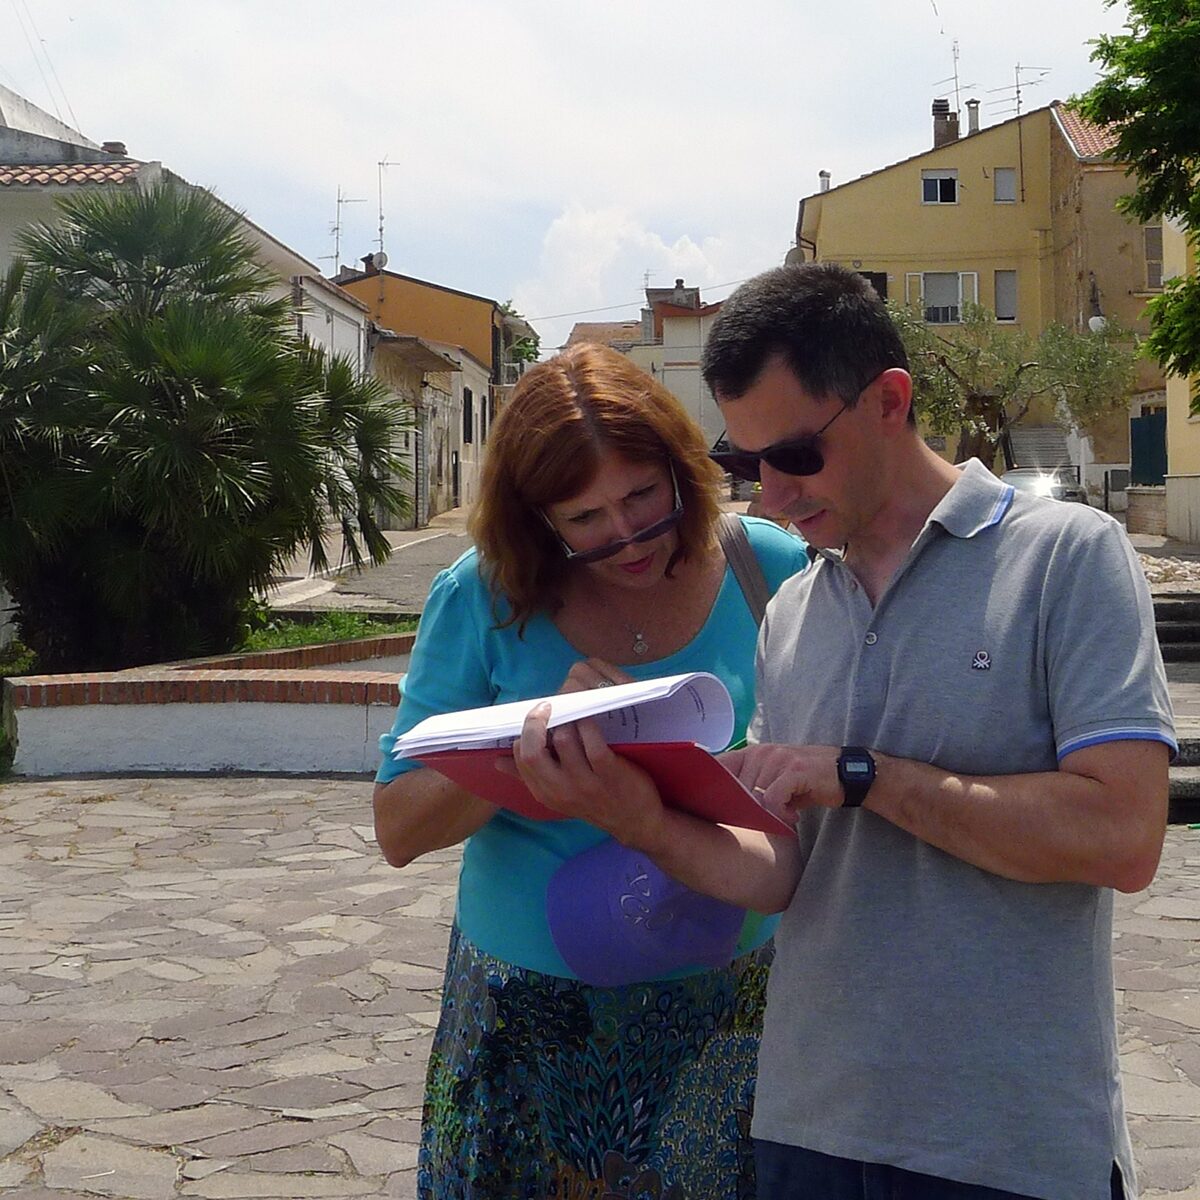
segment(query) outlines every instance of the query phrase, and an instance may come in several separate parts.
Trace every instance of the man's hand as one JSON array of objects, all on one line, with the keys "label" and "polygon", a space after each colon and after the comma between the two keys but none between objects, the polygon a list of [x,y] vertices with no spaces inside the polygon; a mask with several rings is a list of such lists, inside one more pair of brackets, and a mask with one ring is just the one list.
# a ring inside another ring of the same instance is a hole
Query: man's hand
[{"label": "man's hand", "polygon": [[597,725],[589,719],[548,729],[551,706],[544,702],[530,710],[513,750],[516,771],[539,802],[568,817],[586,820],[626,844],[653,854],[664,841],[665,811],[656,786],[645,771],[611,751]]},{"label": "man's hand", "polygon": [[720,762],[749,789],[763,806],[790,826],[794,826],[803,810],[816,807],[842,807],[844,795],[837,773],[837,762],[841,748],[825,746],[793,746],[767,743],[754,745],[720,755]]}]

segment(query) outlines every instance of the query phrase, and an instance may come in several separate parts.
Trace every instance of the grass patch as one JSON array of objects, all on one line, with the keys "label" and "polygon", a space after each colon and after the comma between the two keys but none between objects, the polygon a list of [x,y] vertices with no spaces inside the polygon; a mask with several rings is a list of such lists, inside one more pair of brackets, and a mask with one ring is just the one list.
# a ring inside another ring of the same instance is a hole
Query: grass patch
[{"label": "grass patch", "polygon": [[15,640],[7,646],[0,650],[0,679],[8,677],[35,673],[37,668],[36,656],[33,651],[24,646],[21,642]]},{"label": "grass patch", "polygon": [[[249,614],[246,631],[241,643],[231,653],[289,648],[322,643],[343,641],[413,631],[417,624],[416,620],[380,621],[365,614],[346,611],[330,611],[313,620],[297,621],[262,607]],[[0,679],[38,673],[37,655],[17,640],[0,650]]]},{"label": "grass patch", "polygon": [[[0,685],[5,678],[35,673],[37,668],[36,657],[31,651],[18,641],[14,641],[0,650]],[[10,730],[7,726],[8,716],[0,710],[0,777],[9,775],[15,751]]]},{"label": "grass patch", "polygon": [[267,617],[261,627],[248,631],[239,651],[282,649],[328,642],[335,642],[411,631],[416,628],[416,621],[382,622],[360,613],[341,611],[331,611],[316,619],[302,623],[274,615]]}]

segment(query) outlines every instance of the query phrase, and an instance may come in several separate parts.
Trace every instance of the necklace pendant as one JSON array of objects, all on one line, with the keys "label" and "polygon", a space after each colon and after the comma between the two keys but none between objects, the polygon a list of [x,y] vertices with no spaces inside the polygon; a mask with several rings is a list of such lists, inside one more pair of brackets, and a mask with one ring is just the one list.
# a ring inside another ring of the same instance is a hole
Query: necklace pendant
[{"label": "necklace pendant", "polygon": [[642,633],[635,632],[632,648],[634,654],[640,656],[644,655],[647,651],[649,647]]}]

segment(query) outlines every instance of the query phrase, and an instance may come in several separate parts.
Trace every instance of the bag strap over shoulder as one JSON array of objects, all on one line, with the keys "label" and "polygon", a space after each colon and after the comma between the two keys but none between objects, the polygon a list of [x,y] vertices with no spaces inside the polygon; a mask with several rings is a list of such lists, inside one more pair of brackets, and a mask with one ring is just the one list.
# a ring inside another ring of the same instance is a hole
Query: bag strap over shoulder
[{"label": "bag strap over shoulder", "polygon": [[717,532],[722,550],[734,573],[756,624],[761,624],[770,595],[770,590],[760,564],[753,551],[741,520],[736,514],[724,513],[718,522]]}]

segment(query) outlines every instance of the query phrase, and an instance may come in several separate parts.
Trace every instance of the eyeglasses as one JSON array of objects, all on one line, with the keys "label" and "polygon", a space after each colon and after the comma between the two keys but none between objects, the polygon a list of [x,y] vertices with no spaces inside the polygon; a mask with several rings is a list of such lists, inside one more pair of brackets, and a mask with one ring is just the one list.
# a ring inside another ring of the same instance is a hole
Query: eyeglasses
[{"label": "eyeglasses", "polygon": [[661,536],[678,524],[684,513],[673,463],[668,463],[672,482],[674,503],[673,510],[660,520],[635,532],[627,538],[616,540],[592,549],[577,551],[571,548],[553,523],[543,510],[538,510],[544,521],[559,542],[568,561],[584,564],[589,564],[612,557],[629,545],[645,543]]},{"label": "eyeglasses", "polygon": [[815,433],[790,441],[779,442],[759,452],[739,451],[711,451],[709,457],[735,478],[751,481],[760,481],[760,465],[763,460],[777,471],[794,476],[811,476],[823,471],[825,461],[818,444],[820,437],[845,410],[847,406],[844,402],[837,412]]}]

